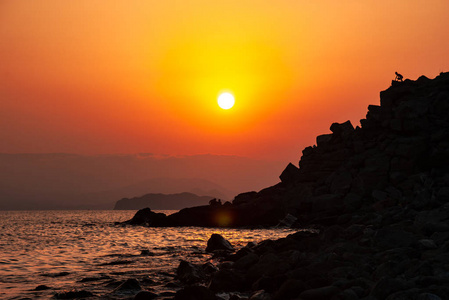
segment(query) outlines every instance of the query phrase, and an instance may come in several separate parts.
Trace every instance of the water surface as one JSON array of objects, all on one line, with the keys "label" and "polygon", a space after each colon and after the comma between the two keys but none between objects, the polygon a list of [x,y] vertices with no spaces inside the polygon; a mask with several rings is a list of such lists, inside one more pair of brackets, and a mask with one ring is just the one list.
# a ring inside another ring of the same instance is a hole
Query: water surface
[{"label": "water surface", "polygon": [[[219,233],[229,240],[236,248],[244,247],[248,242],[257,242],[267,239],[277,239],[293,232],[289,229],[233,229],[186,227],[172,228],[152,228],[137,226],[118,226],[113,223],[131,219],[136,211],[114,211],[0,211],[0,299],[51,298],[55,293],[67,290],[87,290],[103,298],[122,299],[126,296],[111,294],[116,286],[122,281],[128,278],[137,278],[144,288],[160,292],[173,292],[177,288],[172,286],[173,275],[181,259],[196,262],[207,262],[211,257],[204,252],[207,241],[212,233]],[[33,291],[38,285],[46,285],[51,289],[40,291]]]}]

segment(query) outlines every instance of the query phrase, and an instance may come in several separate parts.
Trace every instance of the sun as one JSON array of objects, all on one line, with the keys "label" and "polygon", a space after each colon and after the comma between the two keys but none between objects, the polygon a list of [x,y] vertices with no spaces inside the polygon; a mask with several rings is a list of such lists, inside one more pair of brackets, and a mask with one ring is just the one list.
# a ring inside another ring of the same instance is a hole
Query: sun
[{"label": "sun", "polygon": [[229,92],[225,92],[220,94],[217,101],[220,108],[227,110],[233,107],[235,102],[234,96],[230,93]]}]

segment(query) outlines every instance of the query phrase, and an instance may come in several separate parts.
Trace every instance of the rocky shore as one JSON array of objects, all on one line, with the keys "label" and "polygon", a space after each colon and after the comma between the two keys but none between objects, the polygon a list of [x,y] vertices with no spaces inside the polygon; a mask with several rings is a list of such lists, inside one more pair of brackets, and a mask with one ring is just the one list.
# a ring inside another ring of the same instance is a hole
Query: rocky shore
[{"label": "rocky shore", "polygon": [[331,124],[331,134],[319,135],[315,146],[305,148],[298,167],[290,163],[280,176],[281,183],[258,192],[239,194],[232,202],[184,209],[170,216],[155,213],[148,209],[139,211],[127,224],[154,226],[274,226],[288,213],[298,219],[296,226],[315,230],[301,231],[276,241],[267,240],[256,245],[250,244],[234,253],[231,249],[210,250],[222,260],[218,265],[198,265],[182,262],[178,269],[177,279],[186,286],[176,293],[175,299],[248,299],[252,300],[311,299],[351,299],[381,300],[407,299],[426,300],[449,299],[449,73],[442,73],[432,80],[422,76],[415,81],[393,82],[391,87],[380,93],[380,105],[370,105],[365,119],[361,119],[361,127],[355,127],[349,122]]}]

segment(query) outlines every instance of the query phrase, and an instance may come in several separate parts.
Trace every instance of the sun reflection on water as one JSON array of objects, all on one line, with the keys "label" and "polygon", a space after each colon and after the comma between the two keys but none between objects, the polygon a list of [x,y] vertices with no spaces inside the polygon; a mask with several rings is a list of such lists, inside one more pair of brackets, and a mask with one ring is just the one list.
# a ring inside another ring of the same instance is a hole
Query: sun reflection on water
[{"label": "sun reflection on water", "polygon": [[[249,242],[256,242],[283,237],[294,231],[289,229],[242,229],[189,227],[171,228],[157,228],[122,226],[115,226],[114,222],[130,219],[136,211],[57,211],[9,212],[0,212],[0,247],[2,254],[0,258],[0,298],[18,296],[35,297],[29,293],[37,286],[43,284],[53,287],[51,291],[43,292],[45,296],[51,296],[55,290],[70,290],[74,288],[95,288],[98,294],[110,292],[107,282],[120,280],[124,278],[135,277],[141,278],[150,276],[153,281],[165,281],[161,273],[173,273],[182,258],[194,262],[206,262],[211,257],[204,251],[208,239],[214,233],[222,234],[237,249],[244,246]],[[224,215],[218,217],[223,225],[230,221],[231,215]],[[81,282],[86,278],[101,278],[100,283],[96,281]]]}]

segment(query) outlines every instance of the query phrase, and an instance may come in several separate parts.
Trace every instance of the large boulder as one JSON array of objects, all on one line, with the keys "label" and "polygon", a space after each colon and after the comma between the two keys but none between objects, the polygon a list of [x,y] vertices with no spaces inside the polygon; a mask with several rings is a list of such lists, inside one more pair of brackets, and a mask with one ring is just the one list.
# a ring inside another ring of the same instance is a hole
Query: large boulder
[{"label": "large boulder", "polygon": [[129,220],[124,222],[124,224],[135,225],[142,225],[159,227],[160,226],[168,226],[168,220],[166,215],[162,213],[158,213],[154,212],[149,208],[145,208],[140,210],[135,214],[133,218]]},{"label": "large boulder", "polygon": [[294,183],[297,179],[299,175],[299,169],[291,163],[290,162],[281,174],[280,177],[281,182],[289,184],[292,183]]},{"label": "large boulder", "polygon": [[234,251],[234,248],[229,241],[219,234],[212,234],[210,238],[207,242],[206,252],[212,252],[216,250],[221,250]]},{"label": "large boulder", "polygon": [[191,284],[196,283],[202,281],[205,277],[206,276],[201,266],[193,264],[183,260],[182,259],[177,269],[176,274],[177,279],[184,283]]}]

